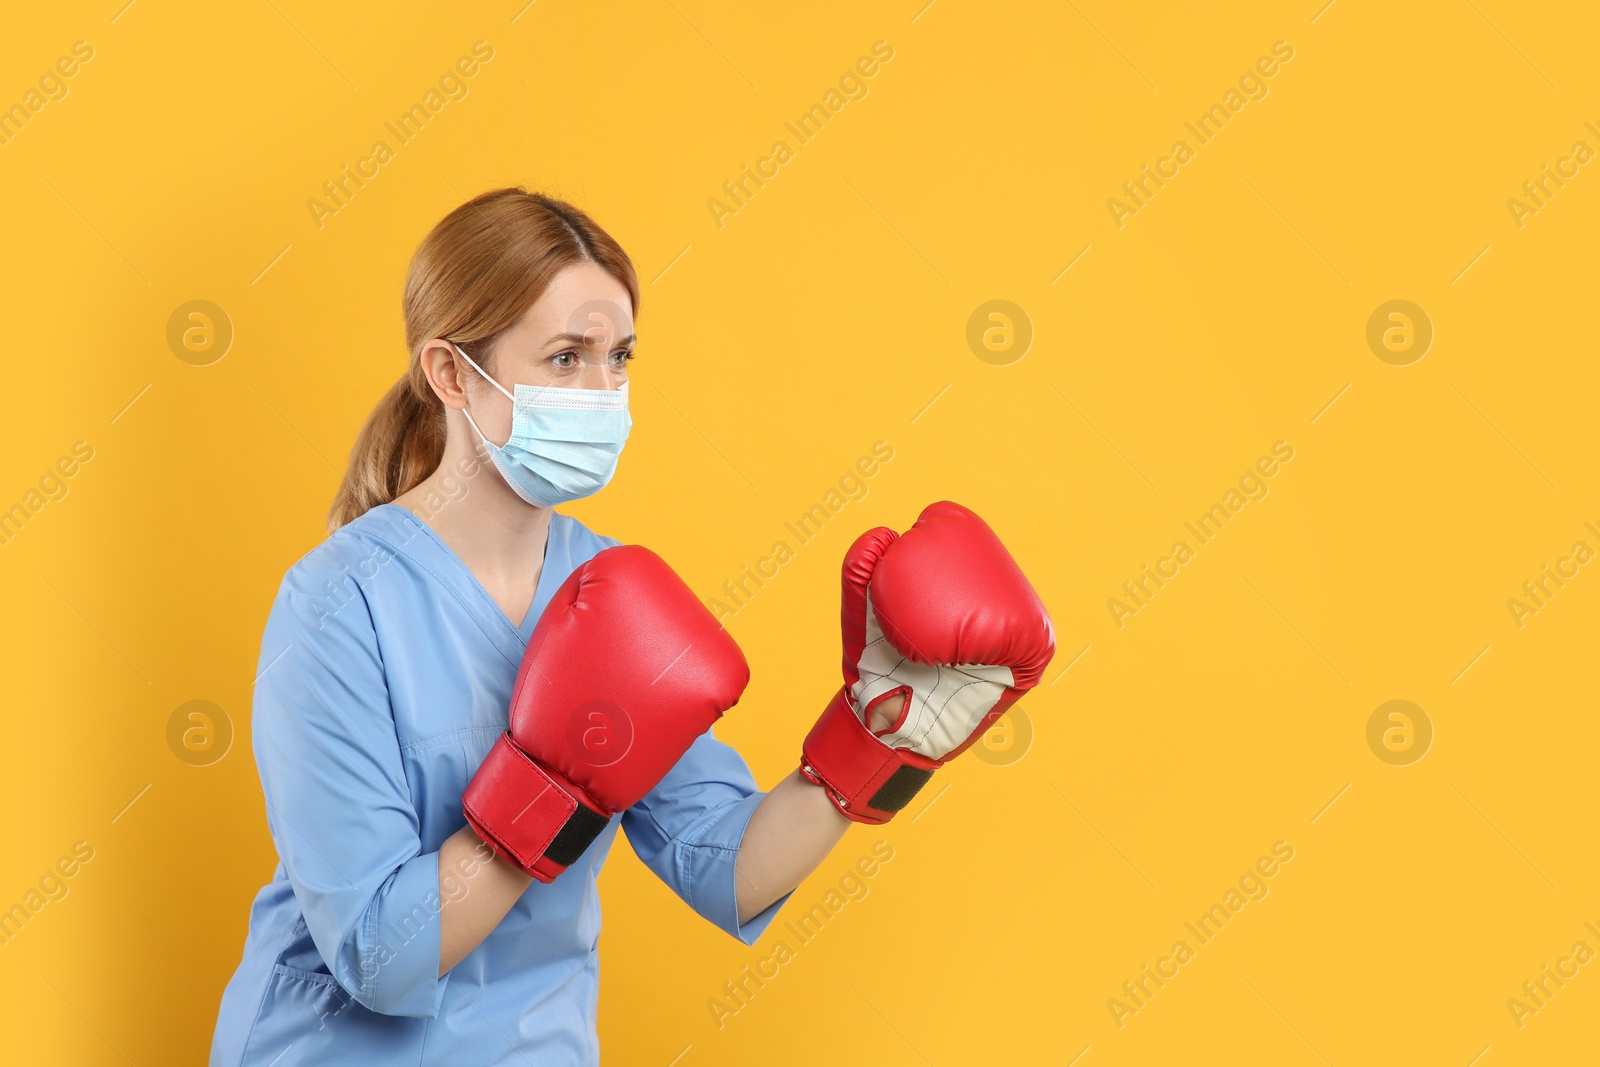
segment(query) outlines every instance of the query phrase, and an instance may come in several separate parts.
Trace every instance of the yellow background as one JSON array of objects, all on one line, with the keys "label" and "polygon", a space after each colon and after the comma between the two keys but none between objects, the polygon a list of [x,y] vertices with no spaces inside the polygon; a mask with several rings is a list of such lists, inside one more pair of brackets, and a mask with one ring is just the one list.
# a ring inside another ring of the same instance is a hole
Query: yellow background
[{"label": "yellow background", "polygon": [[[1589,964],[1519,1030],[1505,1002],[1600,924],[1593,776],[1600,567],[1590,564],[1519,630],[1506,602],[1600,523],[1594,456],[1594,252],[1600,181],[1589,164],[1519,229],[1506,202],[1600,123],[1592,11],[1506,3],[1149,5],[807,4],[786,13],[730,2],[326,5],[295,0],[225,5],[108,2],[9,13],[0,45],[0,104],[19,99],[80,39],[95,55],[0,153],[8,384],[0,437],[0,508],[17,504],[80,439],[95,456],[0,552],[5,648],[0,908],[19,902],[78,840],[95,856],[0,954],[0,1038],[8,1062],[200,1063],[245,933],[248,901],[274,868],[247,732],[261,626],[281,574],[316,542],[354,431],[405,363],[398,300],[408,255],[438,217],[480,190],[517,183],[573,199],[621,240],[644,283],[632,439],[614,485],[571,511],[598,531],[655,547],[709,600],[881,439],[895,457],[728,625],[754,666],[747,698],[718,728],[769,786],[793,767],[801,738],[838,683],[837,563],[855,533],[949,497],[984,514],[1022,562],[1054,615],[1060,651],[1025,710],[1032,747],[962,758],[888,828],[854,828],[756,947],[744,948],[696,918],[619,846],[606,870],[600,1034],[608,1063],[1009,1063],[1560,1064],[1592,1061],[1600,1026],[1600,964]],[[1106,603],[1280,439],[1295,459],[1137,615],[1116,627]],[[1119,1030],[1106,1005],[1279,840],[1296,850],[1269,888]],[[495,56],[349,204],[318,228],[306,204],[481,39]],[[1156,160],[1278,40],[1295,50],[1253,101],[1120,230],[1106,202]],[[895,858],[738,1013],[718,1027],[707,1005],[882,838]],[[1391,299],[1415,301],[1434,323],[1432,350],[1408,367],[1381,362],[1365,342],[1368,316]],[[167,318],[189,299],[215,301],[237,332],[224,359],[193,367],[167,347]],[[1420,762],[1388,766],[1367,747],[1367,719],[1392,698],[1416,702],[1436,733]],[[233,748],[209,767],[181,762],[166,741],[173,709],[200,698],[225,709]],[[995,366],[967,346],[968,317],[996,298],[1023,308],[1035,335],[1023,359]],[[894,54],[809,145],[784,131],[881,39]],[[706,203],[781,138],[795,157],[720,229]]]}]

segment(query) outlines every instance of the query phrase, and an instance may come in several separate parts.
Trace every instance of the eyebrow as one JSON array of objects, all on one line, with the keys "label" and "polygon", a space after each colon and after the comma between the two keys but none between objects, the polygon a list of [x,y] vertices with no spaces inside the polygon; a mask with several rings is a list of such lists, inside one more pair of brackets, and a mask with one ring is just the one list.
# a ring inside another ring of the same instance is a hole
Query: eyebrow
[{"label": "eyebrow", "polygon": [[[549,345],[559,341],[569,343],[584,345],[588,344],[588,338],[583,334],[569,332],[555,335],[546,341],[544,345]],[[636,335],[630,333],[628,336],[620,339],[616,343],[617,347],[633,344],[636,342]]]}]

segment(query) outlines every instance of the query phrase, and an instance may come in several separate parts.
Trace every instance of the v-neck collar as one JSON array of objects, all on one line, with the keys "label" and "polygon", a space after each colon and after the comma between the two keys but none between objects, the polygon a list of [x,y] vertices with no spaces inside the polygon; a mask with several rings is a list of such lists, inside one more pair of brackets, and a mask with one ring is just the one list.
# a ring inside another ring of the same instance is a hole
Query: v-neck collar
[{"label": "v-neck collar", "polygon": [[444,585],[473,616],[486,635],[511,662],[520,663],[538,617],[566,575],[559,566],[552,566],[551,544],[559,538],[565,543],[567,516],[552,511],[539,577],[534,595],[520,626],[513,622],[471,570],[429,524],[401,505],[388,503],[378,506],[391,512],[399,522],[411,524],[426,536],[421,542],[414,536],[402,538],[394,547],[425,569]]}]

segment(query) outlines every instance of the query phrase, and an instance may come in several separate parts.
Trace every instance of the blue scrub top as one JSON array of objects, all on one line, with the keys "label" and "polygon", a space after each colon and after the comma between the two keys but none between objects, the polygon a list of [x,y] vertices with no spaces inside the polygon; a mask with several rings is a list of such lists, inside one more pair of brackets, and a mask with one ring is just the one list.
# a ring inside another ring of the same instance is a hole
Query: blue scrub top
[{"label": "blue scrub top", "polygon": [[465,822],[460,802],[467,783],[506,725],[511,691],[524,649],[549,599],[575,568],[617,541],[598,536],[570,517],[553,513],[541,577],[528,616],[516,627],[459,559],[424,522],[398,504],[377,507],[341,529],[288,571],[266,622],[251,727],[269,826],[281,862],[253,903],[242,962],[224,991],[211,1053],[211,1065],[527,1064],[596,1064],[600,904],[595,881],[621,823],[637,856],[697,913],[746,944],[754,944],[788,896],[742,926],[737,921],[734,863],[747,821],[762,797],[742,757],[707,731],[654,789],[607,828],[575,864],[549,885],[534,882],[487,939],[440,979],[440,901],[463,891],[453,878],[440,879],[437,851]]}]

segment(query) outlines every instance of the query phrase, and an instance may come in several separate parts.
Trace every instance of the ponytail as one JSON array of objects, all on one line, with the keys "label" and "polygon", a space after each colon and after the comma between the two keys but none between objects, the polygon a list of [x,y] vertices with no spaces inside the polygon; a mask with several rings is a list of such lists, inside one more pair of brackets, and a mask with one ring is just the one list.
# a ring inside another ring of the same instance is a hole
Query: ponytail
[{"label": "ponytail", "polygon": [[331,533],[373,508],[392,501],[427,477],[440,464],[445,442],[444,406],[423,381],[419,390],[416,380],[421,364],[414,362],[412,369],[386,392],[363,426],[352,449],[347,470],[330,509],[329,528]]}]

